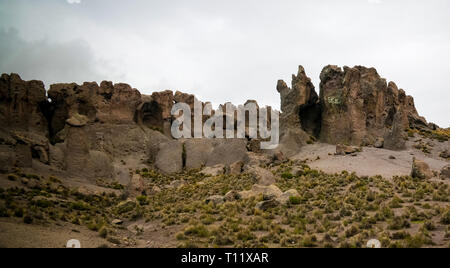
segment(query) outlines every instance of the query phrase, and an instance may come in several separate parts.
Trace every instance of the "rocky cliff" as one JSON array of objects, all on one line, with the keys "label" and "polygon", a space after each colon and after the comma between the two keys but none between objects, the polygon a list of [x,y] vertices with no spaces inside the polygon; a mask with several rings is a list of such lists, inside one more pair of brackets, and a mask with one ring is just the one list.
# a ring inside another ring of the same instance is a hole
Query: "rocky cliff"
[{"label": "rocky cliff", "polygon": [[438,126],[428,123],[424,118],[420,117],[415,107],[413,97],[406,95],[405,91],[398,88],[394,82],[388,82],[379,76],[375,69],[358,66],[352,68],[346,67],[342,68],[330,65],[323,69],[320,76],[320,96],[316,93],[309,77],[306,76],[304,69],[300,66],[298,76],[293,75],[292,84],[292,89],[287,87],[284,81],[278,81],[278,91],[281,96],[282,122],[282,131],[285,140],[292,139],[291,129],[297,130],[297,136],[306,134],[298,133],[300,128],[304,132],[325,143],[338,144],[348,144],[360,146],[367,146],[374,145],[388,149],[399,150],[404,148],[404,137],[406,129],[434,129]]},{"label": "rocky cliff", "polygon": [[[185,169],[196,169],[201,167],[222,165],[224,170],[229,170],[233,166],[240,166],[241,170],[244,164],[253,160],[248,156],[255,152],[262,153],[257,149],[258,140],[245,139],[239,140],[173,140],[170,136],[170,127],[174,119],[170,114],[173,104],[180,102],[187,103],[193,108],[195,96],[180,92],[164,91],[146,95],[126,84],[115,84],[111,82],[75,84],[54,84],[46,93],[43,82],[37,81],[23,81],[18,74],[2,74],[0,81],[0,163],[3,172],[13,167],[31,167],[37,162],[65,172],[71,176],[82,176],[88,178],[112,178],[129,172],[117,163],[130,156],[134,156],[166,173],[175,173]],[[297,74],[292,76],[291,88],[283,81],[278,81],[277,89],[281,97],[281,110],[280,123],[281,143],[278,150],[264,153],[272,160],[297,154],[305,144],[319,140],[325,143],[383,147],[400,151],[404,146],[405,129],[428,129],[437,127],[418,115],[412,98],[394,84],[380,77],[375,69],[358,66],[353,68],[332,66],[326,66],[321,73],[320,94],[316,94],[315,87],[301,65]]]}]

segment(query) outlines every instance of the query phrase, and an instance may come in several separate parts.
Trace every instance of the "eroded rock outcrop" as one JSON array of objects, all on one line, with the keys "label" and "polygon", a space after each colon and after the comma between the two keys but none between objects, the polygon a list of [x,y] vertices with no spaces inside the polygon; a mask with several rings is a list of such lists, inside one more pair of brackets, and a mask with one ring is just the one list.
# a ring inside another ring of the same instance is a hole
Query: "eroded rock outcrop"
[{"label": "eroded rock outcrop", "polygon": [[448,165],[443,168],[442,169],[439,175],[440,175],[440,178],[444,180],[449,180],[450,178],[450,165]]},{"label": "eroded rock outcrop", "polygon": [[155,158],[155,166],[164,173],[168,173],[166,174],[181,172],[183,169],[183,144],[180,142],[175,140],[173,141],[169,141],[165,143],[159,144],[158,151]]},{"label": "eroded rock outcrop", "polygon": [[113,177],[112,159],[104,153],[99,151],[90,150],[89,138],[88,138],[85,127],[87,123],[88,119],[82,115],[76,114],[67,120],[68,130],[68,134],[65,143],[65,147],[61,147],[64,155],[64,168],[69,174],[78,176],[82,175],[88,178],[109,178]]},{"label": "eroded rock outcrop", "polygon": [[299,66],[298,74],[292,76],[292,88],[289,88],[283,80],[278,81],[277,89],[281,97],[281,103],[282,119],[280,119],[283,129],[299,127],[312,134],[317,132],[318,123],[317,110],[319,98],[312,83],[310,78],[307,76],[303,67]]},{"label": "eroded rock outcrop", "polygon": [[320,130],[320,113],[319,98],[311,81],[307,76],[303,67],[299,66],[298,74],[292,76],[292,88],[289,88],[285,82],[281,80],[278,81],[277,90],[280,94],[281,100],[280,131],[280,150],[288,157],[293,155],[299,151],[300,147],[304,146],[309,139],[309,135],[317,135]]},{"label": "eroded rock outcrop", "polygon": [[[17,74],[3,75],[0,80],[0,157],[1,172],[7,172],[10,167],[32,167],[34,159],[57,169],[66,171],[74,176],[112,178],[117,177],[116,163],[129,156],[137,157],[140,163],[150,163],[164,173],[174,173],[186,170],[220,166],[224,174],[239,174],[244,171],[259,177],[259,183],[267,186],[275,182],[271,174],[261,172],[254,163],[249,164],[249,156],[264,153],[260,148],[261,138],[250,138],[249,118],[246,113],[245,139],[210,139],[172,140],[170,128],[174,119],[170,112],[175,103],[187,103],[193,111],[195,99],[194,95],[168,90],[142,96],[139,91],[126,84],[108,82],[76,84],[52,84],[47,96],[42,81],[23,81]],[[278,149],[270,152],[274,162],[297,154],[303,145],[318,140],[331,144],[367,145],[394,150],[405,149],[405,128],[429,129],[438,129],[436,125],[427,123],[425,119],[419,116],[414,105],[414,100],[392,82],[388,83],[378,75],[375,69],[358,66],[353,68],[332,66],[325,67],[321,74],[320,98],[302,66],[300,66],[297,75],[293,75],[291,88],[283,81],[278,81],[277,89],[281,96],[280,145]],[[228,118],[234,115],[234,132],[237,126],[235,106],[232,111],[226,111],[223,116],[224,130]],[[258,114],[262,111],[256,101],[251,100],[246,103],[255,105]],[[123,165],[121,174],[127,174],[129,166]],[[213,115],[202,115],[202,124]],[[270,115],[266,124],[270,125]],[[200,102],[203,108],[207,103]]]},{"label": "eroded rock outcrop", "polygon": [[339,143],[346,143],[354,145],[374,145],[378,137],[384,137],[386,146],[396,149],[403,149],[402,145],[396,147],[395,143],[401,141],[401,133],[404,129],[409,127],[413,128],[428,127],[426,120],[419,116],[415,108],[413,98],[407,95],[392,82],[388,84],[386,80],[380,77],[375,69],[358,66],[351,68],[347,67],[341,68],[331,65],[325,67],[321,73],[320,96],[320,102],[322,110],[322,119],[320,139],[325,142],[334,144]]},{"label": "eroded rock outcrop", "polygon": [[150,96],[144,95],[140,104],[137,109],[135,118],[138,123],[159,131],[163,133],[167,136],[170,136],[170,128],[172,121],[171,109],[172,109],[174,102],[174,96],[173,91],[167,90],[160,92],[155,92]]},{"label": "eroded rock outcrop", "polygon": [[414,158],[413,161],[411,175],[411,177],[421,179],[430,179],[434,176],[428,164],[421,160]]},{"label": "eroded rock outcrop", "polygon": [[89,83],[85,83],[81,86],[74,83],[70,84],[57,84],[51,85],[48,95],[51,100],[51,119],[50,126],[51,134],[55,135],[59,132],[64,129],[66,120],[77,114],[83,115],[87,117],[89,124],[94,122],[110,124],[130,124],[134,122],[136,110],[141,101],[141,95],[138,90],[132,88],[126,84],[114,84],[111,82],[103,81],[99,87],[96,82]]},{"label": "eroded rock outcrop", "polygon": [[4,73],[0,78],[0,122],[2,122],[2,127],[6,127],[9,129],[26,131],[35,133],[45,136],[48,131],[46,116],[44,115],[47,101],[46,94],[43,82],[34,80],[32,81],[23,81],[19,75],[15,74],[8,75]]}]

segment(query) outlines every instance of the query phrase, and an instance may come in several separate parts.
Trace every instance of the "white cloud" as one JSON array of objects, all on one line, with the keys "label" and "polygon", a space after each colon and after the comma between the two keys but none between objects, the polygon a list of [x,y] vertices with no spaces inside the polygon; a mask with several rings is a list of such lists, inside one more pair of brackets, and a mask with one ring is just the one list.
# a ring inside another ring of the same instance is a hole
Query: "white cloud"
[{"label": "white cloud", "polygon": [[[280,100],[276,87],[277,79],[283,79],[289,83],[299,64],[303,65],[319,91],[319,74],[326,64],[375,67],[383,77],[394,82],[415,98],[419,113],[431,121],[445,127],[450,127],[449,88],[450,34],[448,30],[450,1],[446,0],[423,1],[419,0],[352,0],[342,1],[286,0],[281,4],[270,0],[225,1],[197,0],[151,0],[110,0],[82,1],[84,8],[74,11],[74,6],[60,0],[47,0],[38,5],[29,5],[29,0],[0,0],[0,28],[17,27],[21,38],[28,43],[37,41],[40,46],[21,46],[11,45],[9,51],[1,49],[8,39],[0,40],[0,70],[4,72],[14,71],[33,78],[54,82],[69,82],[83,80],[125,82],[140,90],[144,94],[166,89],[178,90],[194,94],[201,100],[212,101],[214,105],[228,101],[238,104],[248,99],[256,99],[260,105],[271,105],[279,109]],[[57,44],[59,53],[50,53]],[[83,41],[83,46],[73,40]],[[36,48],[45,49],[45,54]]]},{"label": "white cloud", "polygon": [[81,2],[81,0],[68,0],[66,1],[70,4],[80,4]]}]

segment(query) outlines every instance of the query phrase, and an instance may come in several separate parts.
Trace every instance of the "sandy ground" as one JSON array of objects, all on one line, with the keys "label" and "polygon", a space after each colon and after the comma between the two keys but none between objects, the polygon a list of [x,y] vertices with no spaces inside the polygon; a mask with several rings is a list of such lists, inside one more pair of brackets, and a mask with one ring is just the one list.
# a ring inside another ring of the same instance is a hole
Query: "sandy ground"
[{"label": "sandy ground", "polygon": [[[408,145],[408,149],[404,151],[393,151],[364,147],[362,152],[358,153],[354,156],[335,156],[336,146],[327,144],[318,143],[306,146],[292,159],[304,161],[312,168],[321,170],[327,173],[338,173],[345,170],[350,172],[354,172],[359,176],[371,176],[380,175],[387,178],[399,175],[410,175],[413,157],[424,161],[429,164],[432,170],[439,172],[444,166],[449,165],[450,161],[439,157],[439,153],[447,148],[450,152],[450,142],[434,144],[432,154],[426,154],[412,146],[418,141],[413,139]],[[0,248],[6,247],[11,248],[61,248],[66,247],[67,241],[71,239],[76,239],[80,241],[83,248],[93,248],[102,246],[117,247],[98,236],[98,232],[94,232],[84,227],[66,223],[59,225],[25,225],[22,220],[11,218],[0,218]],[[119,246],[139,247],[176,247],[178,242],[168,239],[179,232],[181,227],[161,227],[161,222],[147,222],[140,220],[132,223],[124,224],[124,229],[119,231],[118,237],[133,237],[133,243],[129,245],[123,245]],[[97,186],[94,181],[80,178],[65,178],[64,174],[33,161],[33,169],[24,169],[25,172],[56,176],[60,178],[66,186],[73,188],[84,187],[93,192],[116,192],[113,190]],[[127,184],[129,180],[129,173],[131,169],[142,164],[142,159],[137,157],[123,160],[114,164],[118,179],[122,183]],[[10,181],[6,179],[6,175],[0,175],[0,187],[6,189],[12,187],[24,187],[19,181]],[[439,237],[434,238],[441,246],[444,230],[439,230]],[[137,229],[141,229],[145,232],[141,234],[135,233]]]},{"label": "sandy ground", "polygon": [[107,241],[98,236],[98,233],[90,231],[87,228],[70,224],[45,226],[41,225],[28,225],[23,223],[16,219],[8,218],[0,218],[0,248],[65,248],[69,240],[76,239],[80,241],[82,248],[95,248],[104,245],[112,246]]},{"label": "sandy ground", "polygon": [[[393,151],[382,149],[364,147],[362,152],[354,156],[349,155],[345,156],[337,156],[333,154],[336,152],[336,146],[327,144],[316,143],[318,144],[308,145],[303,148],[300,153],[293,157],[294,160],[304,160],[308,159],[307,163],[312,168],[321,170],[327,173],[338,173],[345,170],[350,172],[354,172],[359,176],[371,176],[380,175],[386,178],[390,178],[394,176],[410,175],[411,171],[413,157],[426,162],[432,170],[439,172],[442,168],[450,163],[450,161],[439,158],[432,155],[429,156],[418,150],[410,148],[404,151]],[[394,156],[396,159],[390,159],[390,156]]]}]

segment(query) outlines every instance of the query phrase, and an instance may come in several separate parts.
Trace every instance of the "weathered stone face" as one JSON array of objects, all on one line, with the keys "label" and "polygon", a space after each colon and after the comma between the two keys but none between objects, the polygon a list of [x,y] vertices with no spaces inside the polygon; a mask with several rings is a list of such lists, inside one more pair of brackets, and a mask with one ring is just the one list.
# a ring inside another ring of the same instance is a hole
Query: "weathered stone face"
[{"label": "weathered stone face", "polygon": [[170,142],[163,143],[159,145],[158,151],[156,155],[156,160],[155,165],[158,169],[164,173],[168,174],[181,172],[183,169],[183,144],[178,141],[168,141]]},{"label": "weathered stone face", "polygon": [[23,81],[18,74],[6,75],[8,74],[3,74],[0,78],[0,122],[2,122],[2,127],[10,129],[28,131],[38,133],[44,136],[48,133],[47,121],[44,115],[44,105],[47,101],[44,85],[41,81]]},{"label": "weathered stone face", "polygon": [[358,66],[352,68],[346,67],[342,69],[336,66],[326,66],[321,73],[321,84],[320,101],[322,112],[322,122],[320,136],[321,140],[328,143],[346,143],[356,145],[373,145],[377,138],[387,136],[387,142],[393,139],[398,140],[399,132],[410,126],[427,125],[425,120],[418,116],[412,97],[406,96],[403,90],[399,90],[393,82],[387,84],[386,80],[381,78],[375,69]]},{"label": "weathered stone face", "polygon": [[136,112],[135,121],[140,124],[159,131],[163,133],[170,138],[171,134],[171,130],[170,130],[172,119],[171,110],[174,104],[174,100],[173,91],[168,90],[161,92],[156,92],[149,96],[143,95],[141,103],[137,108]]},{"label": "weathered stone face", "polygon": [[290,156],[294,155],[301,147],[305,145],[309,138],[309,135],[317,135],[320,128],[320,122],[321,118],[319,102],[319,98],[311,81],[307,76],[303,67],[299,66],[298,74],[292,76],[292,88],[289,88],[283,80],[278,81],[277,90],[280,94],[281,100],[280,131],[280,149],[285,155]]},{"label": "weathered stone face", "polygon": [[65,170],[71,173],[77,173],[84,169],[88,164],[90,147],[88,138],[86,134],[85,128],[81,127],[69,127],[68,135],[66,140],[65,157],[64,155],[65,163]]},{"label": "weathered stone face", "polygon": [[236,139],[220,140],[214,140],[214,147],[213,151],[209,154],[208,159],[205,165],[211,167],[220,164],[227,165],[231,165],[237,161],[248,162],[247,148],[246,144],[246,140],[240,139]]},{"label": "weathered stone face", "polygon": [[[292,76],[292,88],[289,88],[283,80],[278,81],[277,90],[280,94],[281,100],[281,109],[282,113],[281,126],[282,129],[295,128],[299,128],[303,127],[301,123],[304,118],[306,122],[309,117],[315,115],[308,113],[304,113],[318,104],[318,100],[319,98],[312,83],[310,78],[307,76],[303,67],[299,66],[298,74]],[[315,127],[308,124],[309,130],[313,132]],[[300,113],[304,115],[302,119]]]},{"label": "weathered stone face", "polygon": [[174,103],[174,96],[172,91],[168,90],[161,92],[156,92],[152,94],[152,100],[158,104],[161,110],[161,116],[163,120],[169,120],[172,118],[171,111],[172,108]]},{"label": "weathered stone face", "polygon": [[[0,76],[0,134],[4,136],[0,156],[0,162],[7,166],[31,167],[33,159],[78,176],[81,169],[86,171],[83,177],[114,177],[113,161],[132,155],[138,155],[165,173],[175,173],[179,171],[221,165],[226,174],[241,174],[249,160],[249,155],[264,153],[259,150],[260,139],[250,139],[247,113],[245,131],[247,139],[222,139],[172,140],[170,128],[173,121],[171,110],[175,103],[186,103],[193,109],[195,96],[179,92],[166,91],[154,93],[150,96],[142,95],[127,84],[115,84],[111,82],[75,84],[56,84],[51,86],[47,97],[43,83],[39,81],[24,81],[16,74]],[[413,98],[407,95],[392,82],[388,83],[377,74],[376,70],[358,66],[353,68],[332,66],[325,67],[321,74],[320,99],[311,80],[306,74],[304,68],[300,66],[297,75],[293,75],[291,89],[283,80],[278,82],[277,89],[281,97],[280,146],[270,154],[278,156],[277,161],[293,156],[308,142],[319,138],[324,142],[335,144],[368,145],[394,150],[402,150],[405,145],[404,129],[409,128],[438,129],[435,125],[427,123],[416,111]],[[225,111],[224,122],[232,115],[236,116],[236,111]],[[255,100],[246,102],[256,104],[258,115],[261,111]],[[270,179],[260,183],[269,184],[274,182]],[[203,115],[203,123],[210,117]],[[238,121],[234,118],[235,128]]]},{"label": "weathered stone face", "polygon": [[433,173],[430,168],[428,164],[423,161],[422,161],[415,158],[413,160],[411,175],[411,177],[421,179],[430,179],[433,177]]},{"label": "weathered stone face", "polygon": [[184,143],[186,155],[186,169],[188,170],[201,168],[207,164],[209,157],[214,150],[214,145],[212,139],[190,139]]},{"label": "weathered stone face", "polygon": [[442,169],[440,173],[440,178],[444,180],[446,180],[450,179],[450,165],[448,165],[443,168]]},{"label": "weathered stone face", "polygon": [[110,82],[103,81],[99,87],[97,83],[85,83],[81,86],[76,84],[59,84],[51,85],[48,95],[51,100],[51,121],[50,128],[52,131],[51,135],[55,135],[59,132],[64,129],[66,120],[77,114],[87,117],[89,123],[96,122],[114,124],[130,124],[134,123],[136,109],[141,102],[141,97],[140,92],[126,84],[113,84]]}]

